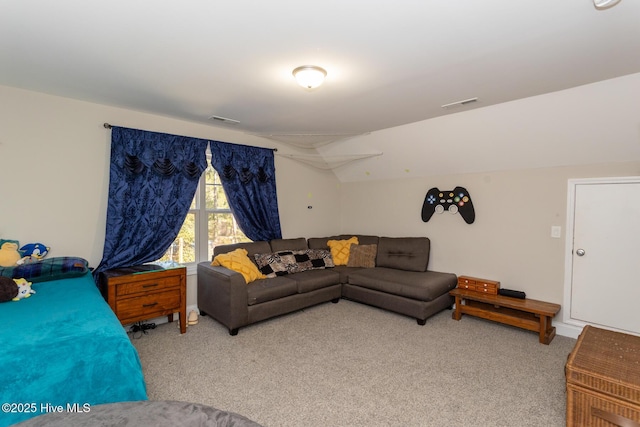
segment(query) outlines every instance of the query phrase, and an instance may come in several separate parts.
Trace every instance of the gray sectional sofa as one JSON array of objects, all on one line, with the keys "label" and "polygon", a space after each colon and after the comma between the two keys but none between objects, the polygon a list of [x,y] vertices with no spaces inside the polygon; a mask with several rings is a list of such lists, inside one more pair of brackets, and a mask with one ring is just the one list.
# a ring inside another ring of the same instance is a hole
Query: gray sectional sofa
[{"label": "gray sectional sofa", "polygon": [[242,274],[222,266],[212,266],[210,261],[199,263],[197,268],[198,306],[202,315],[209,315],[228,328],[231,335],[236,335],[239,328],[270,318],[329,301],[337,303],[342,297],[412,317],[422,326],[428,317],[452,306],[454,300],[447,293],[457,285],[457,278],[455,274],[427,270],[430,250],[430,240],[425,237],[404,237],[400,238],[359,235],[342,235],[320,238],[310,238],[282,239],[216,246],[213,257],[241,248],[246,250],[249,258],[255,262],[257,253],[260,260],[267,254],[281,254],[288,251],[298,254],[310,253],[314,256],[330,251],[328,240],[344,240],[356,236],[360,245],[376,250],[374,267],[357,267],[342,265],[326,268],[320,262],[318,267],[295,272],[279,272],[277,276],[253,281],[247,284]]}]

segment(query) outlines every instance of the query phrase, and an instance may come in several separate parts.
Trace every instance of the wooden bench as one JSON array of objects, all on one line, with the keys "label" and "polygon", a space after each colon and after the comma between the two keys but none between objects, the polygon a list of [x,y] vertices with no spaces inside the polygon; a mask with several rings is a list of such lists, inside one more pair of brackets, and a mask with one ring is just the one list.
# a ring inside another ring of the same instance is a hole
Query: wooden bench
[{"label": "wooden bench", "polygon": [[452,315],[453,319],[460,320],[463,313],[540,333],[539,334],[539,342],[548,345],[555,336],[555,329],[552,325],[552,319],[559,311],[562,306],[552,303],[529,299],[521,299],[497,295],[493,295],[456,288],[448,293],[455,298],[455,310]]}]

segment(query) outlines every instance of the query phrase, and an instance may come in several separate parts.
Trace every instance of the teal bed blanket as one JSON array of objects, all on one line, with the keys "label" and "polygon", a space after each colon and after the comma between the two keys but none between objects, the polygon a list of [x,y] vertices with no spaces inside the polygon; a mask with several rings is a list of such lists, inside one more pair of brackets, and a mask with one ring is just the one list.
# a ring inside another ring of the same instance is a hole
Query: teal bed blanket
[{"label": "teal bed blanket", "polygon": [[37,292],[24,300],[0,303],[0,405],[0,426],[7,426],[38,415],[55,410],[85,412],[93,405],[116,402],[147,400],[146,389],[139,357],[124,329],[100,293],[90,273],[78,277],[34,283],[31,288]]}]

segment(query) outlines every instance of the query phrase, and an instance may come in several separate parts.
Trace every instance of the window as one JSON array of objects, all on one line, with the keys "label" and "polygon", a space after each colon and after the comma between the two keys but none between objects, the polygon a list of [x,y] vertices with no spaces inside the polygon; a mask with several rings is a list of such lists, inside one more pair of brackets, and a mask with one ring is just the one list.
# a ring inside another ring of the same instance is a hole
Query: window
[{"label": "window", "polygon": [[209,165],[200,179],[199,185],[189,211],[178,235],[163,257],[156,262],[163,265],[170,265],[175,263],[184,264],[194,264],[212,259],[214,247],[218,245],[250,241],[239,228],[229,207],[218,173]]}]

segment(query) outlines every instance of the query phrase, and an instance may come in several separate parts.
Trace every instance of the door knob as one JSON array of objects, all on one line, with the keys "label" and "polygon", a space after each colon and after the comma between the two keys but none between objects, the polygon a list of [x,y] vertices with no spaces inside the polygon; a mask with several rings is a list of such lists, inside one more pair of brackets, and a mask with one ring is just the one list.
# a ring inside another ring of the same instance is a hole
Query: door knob
[{"label": "door knob", "polygon": [[577,255],[580,256],[584,256],[586,252],[585,251],[584,249],[577,249],[576,252]]}]

